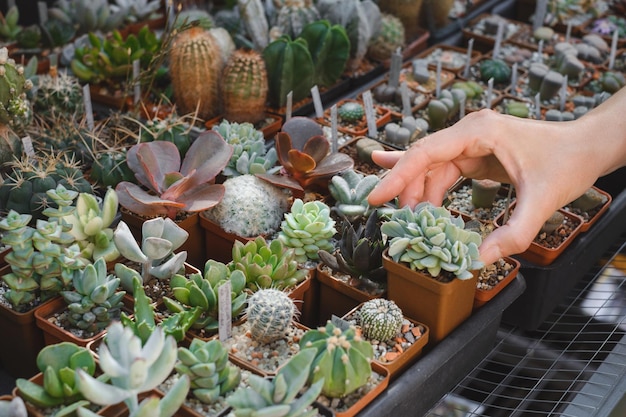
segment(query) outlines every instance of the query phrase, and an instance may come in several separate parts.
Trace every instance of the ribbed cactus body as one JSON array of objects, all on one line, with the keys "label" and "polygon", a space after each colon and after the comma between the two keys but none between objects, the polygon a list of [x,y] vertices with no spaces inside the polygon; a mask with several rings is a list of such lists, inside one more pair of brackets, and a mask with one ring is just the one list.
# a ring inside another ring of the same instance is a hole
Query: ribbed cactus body
[{"label": "ribbed cactus body", "polygon": [[229,121],[241,123],[245,122],[256,123],[264,118],[268,91],[267,71],[262,56],[256,51],[242,49],[233,52],[223,71],[222,78],[222,95],[225,118]]},{"label": "ribbed cactus body", "polygon": [[403,315],[401,309],[391,300],[379,298],[375,298],[364,303],[360,309],[360,324],[364,335],[368,340],[387,341],[393,338],[401,329],[403,321]]},{"label": "ribbed cactus body", "polygon": [[248,300],[247,316],[247,320],[250,326],[251,338],[261,343],[269,343],[284,337],[290,326],[296,310],[294,303],[287,294],[281,291],[273,289],[262,289],[253,294]]},{"label": "ribbed cactus body", "polygon": [[33,105],[35,111],[42,116],[47,117],[80,115],[84,112],[83,91],[82,87],[76,77],[69,75],[65,72],[60,72],[57,76],[53,76],[45,74],[38,76],[38,84]]},{"label": "ribbed cactus body", "polygon": [[373,59],[378,61],[382,61],[390,58],[392,53],[403,46],[405,42],[405,28],[400,18],[390,14],[383,13],[381,21],[381,29],[377,36],[372,39],[368,49],[368,56]]},{"label": "ribbed cactus body", "polygon": [[198,109],[198,118],[208,119],[218,114],[220,110],[219,101],[219,82],[223,64],[223,60],[218,42],[210,32],[198,27],[194,27],[178,34],[174,40],[170,52],[170,72],[176,105],[180,114],[194,113]]},{"label": "ribbed cactus body", "polygon": [[282,34],[286,34],[293,38],[298,37],[306,25],[320,19],[320,15],[315,6],[311,4],[307,5],[296,2],[293,4],[286,4],[280,9],[278,13],[276,25],[280,30]]}]

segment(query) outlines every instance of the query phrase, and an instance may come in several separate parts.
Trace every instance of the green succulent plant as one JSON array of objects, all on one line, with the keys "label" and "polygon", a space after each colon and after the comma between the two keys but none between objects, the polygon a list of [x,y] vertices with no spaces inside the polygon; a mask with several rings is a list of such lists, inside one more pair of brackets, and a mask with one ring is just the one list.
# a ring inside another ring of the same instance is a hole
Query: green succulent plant
[{"label": "green succulent plant", "polygon": [[328,186],[330,194],[335,200],[334,208],[338,214],[351,220],[355,220],[360,217],[369,215],[372,209],[367,201],[367,197],[381,179],[375,175],[366,175],[358,173],[352,169],[348,169],[332,177]]},{"label": "green succulent plant", "polygon": [[362,104],[355,101],[346,101],[337,109],[337,113],[339,117],[343,121],[347,123],[356,123],[363,119],[365,115],[365,110]]},{"label": "green succulent plant", "polygon": [[179,374],[189,376],[191,383],[191,392],[199,401],[209,404],[214,403],[219,397],[223,397],[237,388],[241,380],[241,369],[230,363],[227,350],[219,340],[215,339],[208,341],[194,338],[188,348],[178,347],[178,360],[175,369]]},{"label": "green succulent plant", "polygon": [[[92,403],[104,406],[124,402],[129,410],[129,417],[151,416],[160,417],[172,417],[186,399],[190,386],[189,376],[183,375],[171,389],[161,398],[152,395],[139,403],[139,394],[153,389],[167,379],[173,370],[177,359],[177,345],[173,337],[165,335],[164,331],[157,327],[145,343],[129,329],[117,321],[108,327],[106,337],[99,349],[99,364],[104,376],[110,379],[110,384],[99,380],[80,369],[76,372],[76,385],[81,394]],[[82,406],[78,411],[79,417],[93,417],[98,415]]]},{"label": "green succulent plant", "polygon": [[275,239],[268,243],[264,237],[260,236],[246,243],[236,240],[232,250],[233,259],[228,265],[231,270],[240,270],[246,276],[246,287],[253,291],[264,288],[272,288],[283,291],[291,289],[304,280],[308,274],[308,270],[299,268],[294,249],[287,249],[280,240]]},{"label": "green succulent plant", "polygon": [[350,53],[350,41],[344,27],[338,24],[331,24],[328,20],[320,19],[305,25],[298,38],[305,40],[314,65],[313,83],[321,87],[330,87],[336,83],[344,72]]},{"label": "green succulent plant", "polygon": [[186,251],[174,253],[187,239],[189,234],[172,220],[168,218],[157,217],[145,221],[142,226],[142,232],[141,245],[136,241],[127,224],[123,220],[119,222],[113,234],[113,240],[122,257],[141,264],[141,273],[121,263],[115,264],[115,273],[121,280],[122,287],[129,292],[133,292],[133,281],[136,277],[143,283],[147,282],[151,276],[165,281],[184,269],[184,265],[187,255]]},{"label": "green succulent plant", "polygon": [[354,166],[354,161],[348,155],[341,153],[329,153],[330,145],[321,128],[314,120],[304,117],[293,117],[283,125],[282,129],[275,138],[275,144],[279,162],[284,172],[279,175],[257,174],[258,177],[283,188],[287,188],[299,195],[303,195],[304,191],[312,188],[325,186],[332,176]]},{"label": "green succulent plant", "polygon": [[218,292],[219,287],[227,281],[231,283],[231,315],[234,319],[240,315],[246,305],[247,293],[245,292],[246,278],[242,271],[236,270],[231,272],[226,264],[210,259],[205,263],[203,274],[193,273],[188,277],[178,274],[173,276],[169,282],[173,292],[174,298],[166,297],[162,298],[168,310],[175,313],[196,308],[201,309],[201,316],[192,324],[192,328],[201,329],[210,332],[215,332],[218,328],[219,297]]},{"label": "green succulent plant", "polygon": [[119,317],[120,311],[123,304],[122,299],[125,294],[125,291],[118,291],[120,279],[107,272],[107,266],[104,258],[98,258],[94,263],[86,266],[81,270],[74,271],[71,290],[60,291],[61,295],[67,304],[69,313],[67,317],[70,324],[87,332],[87,335],[94,335],[105,329],[113,319]]},{"label": "green succulent plant", "polygon": [[184,121],[184,119],[178,117],[173,113],[164,118],[155,117],[143,123],[134,119],[139,125],[140,130],[139,135],[139,142],[166,141],[174,143],[180,154],[181,158],[184,158],[191,145],[192,140],[190,134],[191,126]]},{"label": "green succulent plant", "polygon": [[35,112],[45,118],[54,119],[59,116],[64,117],[79,116],[84,113],[83,91],[78,79],[64,70],[54,76],[49,74],[42,74],[37,76],[36,84],[34,87],[33,108]]},{"label": "green succulent plant", "polygon": [[233,409],[234,415],[238,417],[260,417],[270,415],[278,415],[288,417],[308,417],[316,415],[319,411],[309,408],[320,393],[324,382],[323,378],[311,385],[300,395],[306,386],[308,375],[306,371],[311,367],[315,357],[315,349],[303,349],[280,368],[274,378],[270,380],[253,374],[249,378],[249,386],[239,388],[225,400]]},{"label": "green succulent plant", "polygon": [[394,301],[382,298],[374,298],[363,303],[359,309],[359,323],[365,338],[369,340],[386,341],[392,340],[401,330],[402,326],[404,320],[402,310],[396,305]]},{"label": "green succulent plant", "polygon": [[269,288],[259,290],[249,297],[246,312],[246,317],[249,324],[251,338],[256,341],[263,344],[267,344],[277,340],[285,338],[286,333],[290,329],[297,310],[293,301],[287,294],[279,290]]},{"label": "green succulent plant", "polygon": [[471,270],[479,269],[483,266],[479,259],[478,247],[482,240],[479,233],[464,229],[464,220],[460,217],[453,217],[449,210],[444,207],[436,207],[426,202],[417,205],[412,211],[408,206],[393,212],[390,219],[383,221],[381,232],[390,238],[388,255],[396,262],[405,263],[413,270],[423,270],[428,272],[431,276],[436,277],[443,271],[447,271],[460,279],[468,279],[473,277]]},{"label": "green succulent plant", "polygon": [[285,214],[285,217],[281,225],[281,229],[278,235],[278,239],[288,248],[293,248],[296,256],[296,260],[300,263],[304,263],[308,260],[317,260],[319,250],[332,250],[333,246],[331,239],[336,234],[335,222],[330,215],[330,208],[326,204],[319,200],[309,201],[305,203],[300,199],[296,199],[293,204],[290,212]]},{"label": "green succulent plant", "polygon": [[311,329],[304,333],[299,342],[301,350],[315,349],[315,358],[310,368],[309,383],[315,383],[323,379],[322,394],[332,398],[341,398],[356,390],[367,383],[372,373],[371,362],[373,358],[373,346],[357,334],[355,327],[351,325],[347,330],[342,330],[334,325],[330,320],[325,326],[317,329]]},{"label": "green succulent plant", "polygon": [[57,0],[56,5],[48,10],[50,20],[55,20],[77,26],[77,34],[84,34],[90,32],[100,31],[107,33],[120,27],[123,23],[126,17],[126,12],[122,11],[112,12],[111,7],[107,0]]},{"label": "green succulent plant", "polygon": [[76,345],[70,342],[62,342],[46,346],[38,353],[36,361],[38,369],[43,373],[43,384],[40,385],[28,379],[20,378],[16,379],[16,385],[20,392],[20,396],[29,402],[39,407],[48,408],[59,406],[66,406],[55,415],[69,415],[78,407],[86,404],[76,384],[75,374],[79,369],[87,375],[94,376],[96,369],[96,363],[91,353],[87,348]]}]

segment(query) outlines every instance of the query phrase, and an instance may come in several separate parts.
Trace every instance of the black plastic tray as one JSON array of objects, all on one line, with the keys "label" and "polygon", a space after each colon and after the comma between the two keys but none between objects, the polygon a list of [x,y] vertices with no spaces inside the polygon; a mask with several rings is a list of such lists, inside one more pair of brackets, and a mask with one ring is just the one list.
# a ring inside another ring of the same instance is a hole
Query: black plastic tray
[{"label": "black plastic tray", "polygon": [[445,394],[447,393],[463,378],[491,351],[499,328],[503,311],[524,292],[526,286],[523,274],[519,275],[492,300],[474,313],[463,324],[432,348],[426,348],[421,358],[390,384],[387,389],[359,414],[359,417],[401,416],[423,416]]},{"label": "black plastic tray", "polygon": [[547,266],[540,266],[518,258],[522,264],[520,270],[523,274],[527,285],[526,291],[505,310],[502,321],[519,327],[525,330],[536,330],[560,302],[592,266],[597,262],[610,246],[626,229],[626,190],[622,190],[626,184],[626,177],[623,172],[616,172],[613,179],[621,182],[622,191],[618,194],[614,194],[615,190],[607,190],[600,185],[601,189],[608,191],[612,194],[613,200],[607,211],[587,232],[581,233],[571,245],[551,264]]}]

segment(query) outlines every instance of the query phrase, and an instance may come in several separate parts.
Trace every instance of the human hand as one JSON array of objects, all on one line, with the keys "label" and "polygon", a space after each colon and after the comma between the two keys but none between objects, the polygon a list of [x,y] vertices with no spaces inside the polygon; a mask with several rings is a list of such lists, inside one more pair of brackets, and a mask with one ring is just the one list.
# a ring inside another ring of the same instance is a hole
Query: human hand
[{"label": "human hand", "polygon": [[589,160],[594,154],[592,146],[577,122],[544,122],[504,115],[488,110],[484,110],[470,114],[453,126],[430,135],[420,140],[405,152],[375,152],[372,157],[376,163],[391,170],[369,195],[369,204],[380,205],[398,195],[401,206],[414,207],[419,201],[429,201],[436,205],[441,205],[446,192],[461,176],[478,179],[486,178],[514,185],[516,193],[516,208],[506,225],[498,228],[485,238],[480,248],[480,258],[486,264],[494,263],[498,258],[524,251],[530,244],[547,218],[556,210],[579,196],[592,185],[601,173],[601,167],[590,166]]}]

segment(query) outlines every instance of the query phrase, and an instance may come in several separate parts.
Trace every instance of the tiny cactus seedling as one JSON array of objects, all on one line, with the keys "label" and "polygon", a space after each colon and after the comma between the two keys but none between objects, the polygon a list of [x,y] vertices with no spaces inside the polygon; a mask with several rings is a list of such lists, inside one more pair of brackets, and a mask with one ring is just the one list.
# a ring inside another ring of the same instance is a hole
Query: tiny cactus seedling
[{"label": "tiny cactus seedling", "polygon": [[287,294],[279,290],[271,289],[261,289],[252,295],[248,300],[248,306],[246,312],[252,339],[265,344],[285,337],[286,333],[292,324],[292,321],[297,311],[294,303]]},{"label": "tiny cactus seedling", "polygon": [[351,101],[349,101],[342,104],[338,109],[338,115],[342,121],[349,123],[354,123],[358,122],[363,119],[365,115],[365,111],[363,105],[359,103]]},{"label": "tiny cactus seedling", "polygon": [[376,298],[363,303],[359,310],[359,321],[364,337],[369,340],[388,341],[392,339],[400,332],[403,322],[403,315],[401,309],[391,300],[380,298]]}]

